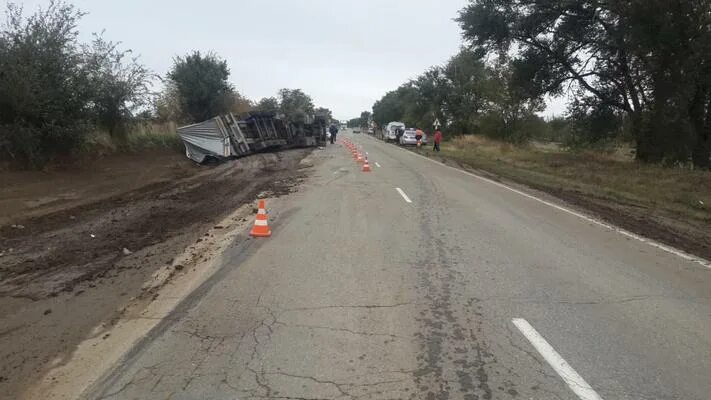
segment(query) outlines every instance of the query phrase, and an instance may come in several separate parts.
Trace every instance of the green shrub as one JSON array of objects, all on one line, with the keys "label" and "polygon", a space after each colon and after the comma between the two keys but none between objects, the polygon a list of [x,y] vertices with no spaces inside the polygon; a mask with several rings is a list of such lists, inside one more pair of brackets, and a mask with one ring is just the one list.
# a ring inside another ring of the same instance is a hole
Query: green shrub
[{"label": "green shrub", "polygon": [[148,71],[133,59],[126,61],[127,52],[118,51],[116,45],[97,37],[90,47],[78,42],[77,24],[83,13],[63,1],[51,1],[47,7],[25,18],[21,7],[9,2],[7,6],[7,20],[0,25],[0,158],[27,167],[39,168],[56,157],[70,155],[81,149],[88,136],[97,125],[114,132],[132,119],[131,112],[135,107],[141,105],[147,93]]},{"label": "green shrub", "polygon": [[82,52],[76,40],[76,24],[82,14],[72,6],[59,2],[52,2],[47,9],[40,10],[30,17],[24,18],[20,7],[10,3],[7,7],[8,20],[0,28],[0,117],[0,157],[11,159],[29,166],[40,166],[58,154],[69,152],[81,142],[87,130],[88,123],[87,105],[89,98],[86,76],[82,70]]}]

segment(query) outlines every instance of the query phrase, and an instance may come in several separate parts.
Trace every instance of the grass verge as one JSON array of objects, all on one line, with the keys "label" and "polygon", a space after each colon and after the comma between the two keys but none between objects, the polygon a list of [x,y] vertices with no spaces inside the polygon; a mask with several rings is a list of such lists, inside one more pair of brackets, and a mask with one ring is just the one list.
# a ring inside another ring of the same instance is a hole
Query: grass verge
[{"label": "grass verge", "polygon": [[[439,155],[469,167],[485,170],[512,180],[558,191],[571,191],[628,205],[670,211],[687,217],[711,222],[711,171],[695,171],[642,164],[611,154],[589,151],[573,152],[552,148],[541,149],[530,146],[519,147],[475,136],[457,138],[444,144]],[[424,149],[423,153],[433,155],[432,149]]]},{"label": "grass verge", "polygon": [[122,152],[139,152],[147,150],[164,149],[176,150],[180,152],[184,151],[183,143],[180,137],[177,133],[177,127],[174,123],[156,124],[148,123],[146,124],[139,124],[133,127],[123,137],[113,137],[106,132],[100,131],[95,132],[90,135],[83,147],[81,153],[86,156],[99,155],[99,156]]}]

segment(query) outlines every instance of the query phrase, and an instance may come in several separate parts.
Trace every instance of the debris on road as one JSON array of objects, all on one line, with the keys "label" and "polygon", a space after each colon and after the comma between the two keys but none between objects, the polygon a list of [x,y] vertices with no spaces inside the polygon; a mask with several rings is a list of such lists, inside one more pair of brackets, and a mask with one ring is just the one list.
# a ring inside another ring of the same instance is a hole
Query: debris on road
[{"label": "debris on road", "polygon": [[301,169],[312,168],[314,165],[313,161],[310,157],[306,157],[300,161],[298,168]]},{"label": "debris on road", "polygon": [[[252,201],[258,192],[268,197],[291,193],[305,176],[296,168],[300,160],[310,153],[311,149],[296,149],[273,154],[258,154],[241,160],[207,168],[197,168],[182,157],[168,158],[172,169],[180,173],[148,181],[137,181],[146,164],[120,164],[134,178],[122,180],[112,177],[114,184],[108,197],[106,186],[97,186],[96,193],[87,191],[86,203],[55,203],[42,215],[35,209],[16,209],[14,216],[0,228],[0,295],[12,300],[12,307],[0,311],[0,325],[12,329],[4,334],[0,349],[0,375],[8,378],[0,387],[0,398],[17,398],[18,391],[52,367],[52,360],[69,358],[81,341],[98,326],[110,327],[128,305],[152,300],[154,287],[145,290],[144,285],[157,270],[165,269],[168,279],[179,271],[192,273],[195,267],[190,261],[176,258],[188,248],[195,248],[195,262],[210,259],[219,253],[211,250],[215,240],[231,232],[230,224],[223,220],[224,216]],[[49,194],[57,185],[46,184],[43,188]],[[33,197],[46,196],[34,187]],[[29,229],[12,228],[13,224],[33,228]],[[251,207],[247,206],[240,218],[244,218]],[[205,231],[216,233],[204,238]],[[199,236],[201,244],[194,245]],[[43,314],[49,308],[52,314]]]}]

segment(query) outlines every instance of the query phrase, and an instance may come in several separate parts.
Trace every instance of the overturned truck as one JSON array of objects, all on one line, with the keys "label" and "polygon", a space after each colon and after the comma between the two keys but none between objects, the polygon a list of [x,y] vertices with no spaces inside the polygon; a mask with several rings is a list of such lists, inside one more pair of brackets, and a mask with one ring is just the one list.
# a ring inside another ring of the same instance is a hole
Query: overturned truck
[{"label": "overturned truck", "polygon": [[187,157],[199,163],[203,163],[210,160],[221,160],[240,157],[259,152],[277,150],[296,147],[313,147],[325,145],[326,137],[327,115],[317,115],[310,117],[305,117],[298,121],[289,121],[279,117],[274,112],[249,112],[238,118],[232,113],[219,116],[206,121],[178,128],[178,132],[185,145]]}]

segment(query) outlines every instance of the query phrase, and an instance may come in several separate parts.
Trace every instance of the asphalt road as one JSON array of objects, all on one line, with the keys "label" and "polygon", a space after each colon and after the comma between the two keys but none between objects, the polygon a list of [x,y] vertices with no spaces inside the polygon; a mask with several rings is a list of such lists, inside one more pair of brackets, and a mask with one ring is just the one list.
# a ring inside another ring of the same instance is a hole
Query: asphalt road
[{"label": "asphalt road", "polygon": [[362,135],[353,136],[369,153],[374,172],[363,174],[343,146],[332,146],[318,153],[323,160],[299,192],[270,211],[273,238],[249,241],[227,251],[219,272],[189,297],[164,321],[87,397],[114,399],[681,399],[711,399],[711,269],[502,187],[430,161]]}]

